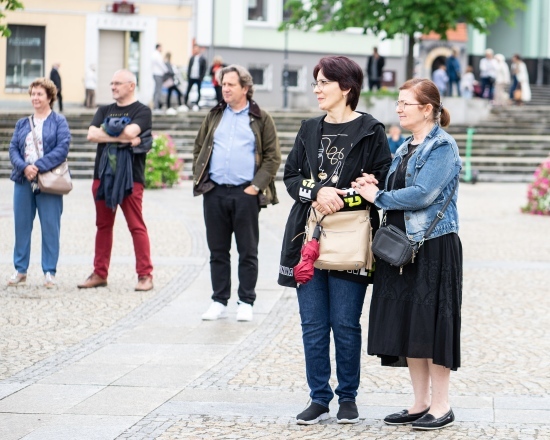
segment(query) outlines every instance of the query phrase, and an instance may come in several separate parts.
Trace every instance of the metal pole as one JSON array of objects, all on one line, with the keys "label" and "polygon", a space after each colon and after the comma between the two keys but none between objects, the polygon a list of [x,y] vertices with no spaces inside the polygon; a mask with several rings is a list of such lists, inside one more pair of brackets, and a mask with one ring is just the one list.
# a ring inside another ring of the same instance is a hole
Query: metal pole
[{"label": "metal pole", "polygon": [[288,78],[289,74],[288,69],[288,28],[289,27],[285,28],[284,51],[284,59],[283,82],[283,108],[288,110]]},{"label": "metal pole", "polygon": [[468,182],[472,181],[471,156],[472,154],[472,148],[474,129],[473,127],[469,127],[467,130],[466,148],[465,153],[465,168],[464,182]]}]

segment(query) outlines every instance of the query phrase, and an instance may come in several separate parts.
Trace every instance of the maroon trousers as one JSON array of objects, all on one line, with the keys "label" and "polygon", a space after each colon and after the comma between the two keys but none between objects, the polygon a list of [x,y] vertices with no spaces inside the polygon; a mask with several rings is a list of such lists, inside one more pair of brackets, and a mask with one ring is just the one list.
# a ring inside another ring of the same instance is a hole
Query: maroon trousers
[{"label": "maroon trousers", "polygon": [[[151,276],[153,268],[150,256],[150,243],[146,226],[143,219],[142,212],[142,201],[144,188],[143,184],[134,182],[133,193],[125,198],[120,206],[125,217],[130,232],[132,236],[136,260],[136,270],[138,277]],[[113,228],[117,212],[107,207],[104,200],[96,200],[97,191],[100,184],[100,180],[93,180],[92,191],[95,203],[96,211],[96,223],[97,229],[95,245],[94,272],[101,277],[107,279],[111,256],[113,240]]]}]

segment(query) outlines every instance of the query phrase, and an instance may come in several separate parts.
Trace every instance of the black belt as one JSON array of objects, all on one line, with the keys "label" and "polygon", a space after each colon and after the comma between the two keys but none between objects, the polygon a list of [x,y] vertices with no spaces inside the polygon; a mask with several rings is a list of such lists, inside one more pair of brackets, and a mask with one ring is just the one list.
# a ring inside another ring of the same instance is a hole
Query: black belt
[{"label": "black belt", "polygon": [[251,182],[246,182],[242,184],[237,185],[231,184],[220,184],[216,182],[212,181],[216,186],[224,187],[229,188],[245,188],[251,185]]}]

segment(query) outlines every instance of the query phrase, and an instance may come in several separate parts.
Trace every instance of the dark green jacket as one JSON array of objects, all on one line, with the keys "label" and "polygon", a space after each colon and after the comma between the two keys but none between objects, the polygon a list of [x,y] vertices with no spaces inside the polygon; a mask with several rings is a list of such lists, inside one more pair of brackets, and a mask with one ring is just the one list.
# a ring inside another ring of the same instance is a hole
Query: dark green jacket
[{"label": "dark green jacket", "polygon": [[[249,114],[251,130],[254,134],[256,151],[255,156],[255,174],[251,184],[260,188],[260,205],[265,206],[278,203],[274,182],[276,174],[281,162],[281,155],[276,128],[272,117],[266,112],[260,109],[256,101],[250,100]],[[193,191],[195,196],[201,195],[211,190],[215,186],[209,176],[209,164],[213,148],[214,133],[220,122],[227,104],[223,101],[210,111],[203,122],[195,140],[193,155],[193,178],[194,184]]]}]

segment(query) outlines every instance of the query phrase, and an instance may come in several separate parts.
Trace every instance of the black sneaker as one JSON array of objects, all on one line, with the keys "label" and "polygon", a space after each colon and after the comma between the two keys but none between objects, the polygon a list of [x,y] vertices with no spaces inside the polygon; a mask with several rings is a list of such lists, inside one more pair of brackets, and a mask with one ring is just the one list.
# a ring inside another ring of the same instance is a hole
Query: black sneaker
[{"label": "black sneaker", "polygon": [[319,404],[315,403],[311,403],[311,405],[302,412],[296,416],[297,424],[304,425],[310,425],[315,424],[322,420],[325,420],[329,418],[329,408]]},{"label": "black sneaker", "polygon": [[359,422],[359,415],[356,403],[353,401],[343,401],[340,405],[339,410],[337,414],[337,423],[342,424],[353,424]]}]

